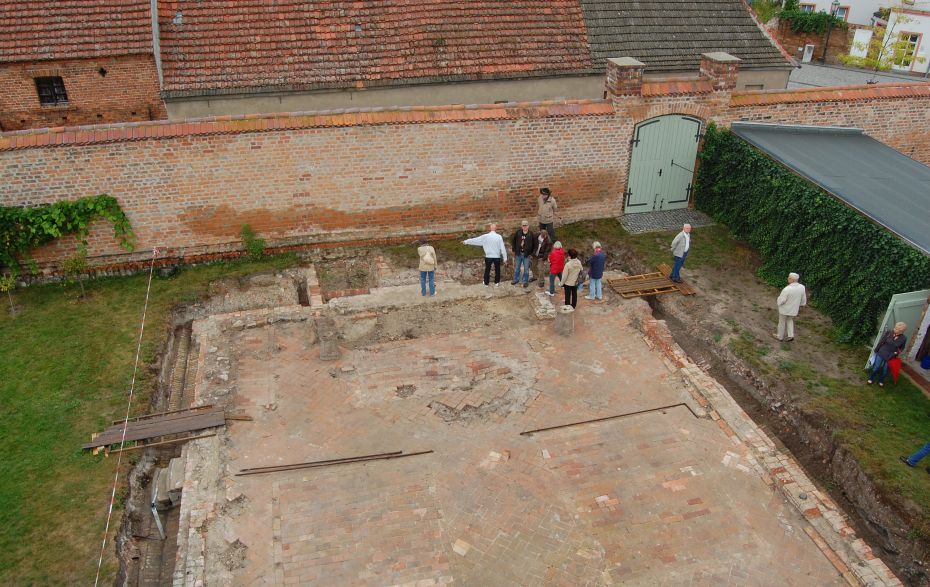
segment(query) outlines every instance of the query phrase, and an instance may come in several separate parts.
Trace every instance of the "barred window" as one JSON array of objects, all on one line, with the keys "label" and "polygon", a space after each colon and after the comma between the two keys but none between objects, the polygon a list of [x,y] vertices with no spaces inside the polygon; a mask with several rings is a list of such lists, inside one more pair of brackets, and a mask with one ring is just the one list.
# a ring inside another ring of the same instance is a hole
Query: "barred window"
[{"label": "barred window", "polygon": [[44,105],[63,104],[67,103],[68,99],[62,77],[45,77],[35,78],[35,81],[40,103]]}]

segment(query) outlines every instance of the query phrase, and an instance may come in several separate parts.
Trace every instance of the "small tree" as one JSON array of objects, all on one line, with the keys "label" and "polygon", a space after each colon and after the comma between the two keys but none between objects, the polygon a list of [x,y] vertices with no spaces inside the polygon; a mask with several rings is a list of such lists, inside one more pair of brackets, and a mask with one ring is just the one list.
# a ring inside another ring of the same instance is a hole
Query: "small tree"
[{"label": "small tree", "polygon": [[8,275],[4,276],[0,276],[0,291],[7,292],[10,308],[10,313],[15,315],[16,311],[11,294],[16,285],[16,277],[13,275]]},{"label": "small tree", "polygon": [[[846,65],[870,69],[874,72],[890,70],[893,65],[909,64],[913,62],[922,63],[927,59],[913,54],[913,45],[907,38],[903,38],[899,31],[896,35],[899,25],[904,25],[916,20],[903,12],[891,10],[888,17],[889,27],[875,27],[871,38],[868,43],[854,43],[852,47],[865,52],[865,56],[842,55],[839,59]],[[875,83],[874,76],[868,83]]]},{"label": "small tree", "polygon": [[87,254],[85,246],[79,246],[75,254],[64,260],[62,268],[71,281],[76,281],[80,285],[81,293],[81,299],[86,298],[86,292],[83,284],[83,280],[88,268],[87,261]]}]

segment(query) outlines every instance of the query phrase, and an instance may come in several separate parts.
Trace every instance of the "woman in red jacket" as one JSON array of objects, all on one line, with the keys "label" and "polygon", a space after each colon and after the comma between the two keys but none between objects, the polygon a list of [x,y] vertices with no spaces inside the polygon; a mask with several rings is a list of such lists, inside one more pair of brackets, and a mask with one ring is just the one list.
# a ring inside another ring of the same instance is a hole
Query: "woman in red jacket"
[{"label": "woman in red jacket", "polygon": [[556,241],[548,258],[549,262],[549,287],[547,294],[551,297],[555,295],[554,290],[556,277],[561,276],[565,263],[565,252],[560,241]]}]

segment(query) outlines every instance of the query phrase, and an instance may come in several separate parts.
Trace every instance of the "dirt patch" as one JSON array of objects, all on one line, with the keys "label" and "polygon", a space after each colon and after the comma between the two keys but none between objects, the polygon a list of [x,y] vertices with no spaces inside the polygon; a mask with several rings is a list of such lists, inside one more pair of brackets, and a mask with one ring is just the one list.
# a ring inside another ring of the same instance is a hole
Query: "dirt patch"
[{"label": "dirt patch", "polygon": [[[882,557],[902,580],[911,585],[930,585],[926,557],[930,547],[909,513],[900,510],[884,498],[854,457],[840,445],[828,420],[805,408],[817,396],[819,376],[854,383],[861,378],[856,366],[860,349],[840,346],[829,337],[831,325],[826,317],[805,309],[796,322],[796,340],[786,344],[771,338],[777,319],[775,304],[776,290],[753,275],[759,260],[745,255],[745,266],[715,266],[685,267],[684,276],[700,293],[692,298],[675,295],[659,296],[649,301],[657,317],[666,320],[679,346],[723,384],[743,409],[764,429],[784,445],[847,512],[857,533],[879,549]],[[637,273],[655,270],[643,264],[632,250],[618,245],[614,250],[614,263],[624,270]],[[816,366],[806,381],[786,375]]]},{"label": "dirt patch", "polygon": [[245,564],[248,547],[237,538],[226,550],[219,555],[220,562],[230,571],[238,569],[244,568]]}]

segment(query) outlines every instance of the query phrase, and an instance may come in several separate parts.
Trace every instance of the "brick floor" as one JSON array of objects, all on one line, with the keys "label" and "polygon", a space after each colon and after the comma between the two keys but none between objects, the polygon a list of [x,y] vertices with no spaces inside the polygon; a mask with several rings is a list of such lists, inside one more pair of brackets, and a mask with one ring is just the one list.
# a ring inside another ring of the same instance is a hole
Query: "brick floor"
[{"label": "brick floor", "polygon": [[[208,547],[206,556],[207,582],[221,567],[230,583],[246,585],[595,585],[842,585],[846,582],[807,534],[808,521],[765,482],[749,448],[709,418],[698,419],[683,407],[521,436],[525,430],[681,403],[689,396],[680,373],[669,368],[658,351],[651,350],[620,306],[580,306],[573,338],[554,336],[552,322],[522,323],[506,329],[389,342],[343,353],[340,361],[323,363],[305,335],[308,324],[279,324],[224,334],[229,348],[239,348],[231,366],[232,405],[255,420],[228,425],[220,447],[225,466],[221,483],[241,506],[221,512],[214,525],[206,524],[207,545],[241,540],[248,548],[242,566],[222,566]],[[233,474],[243,468],[400,450],[409,451],[433,449],[433,455],[234,478]]]}]

